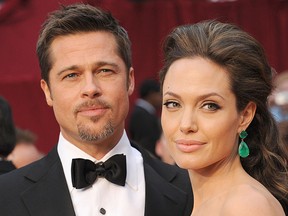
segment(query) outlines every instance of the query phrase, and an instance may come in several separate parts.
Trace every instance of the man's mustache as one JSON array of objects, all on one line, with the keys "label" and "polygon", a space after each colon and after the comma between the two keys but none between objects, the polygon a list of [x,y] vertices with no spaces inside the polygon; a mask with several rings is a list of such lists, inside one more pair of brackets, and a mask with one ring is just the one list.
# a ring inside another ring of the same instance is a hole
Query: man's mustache
[{"label": "man's mustache", "polygon": [[111,105],[106,102],[106,101],[99,99],[96,99],[92,100],[86,101],[78,105],[74,108],[73,112],[75,115],[79,112],[86,109],[95,108],[95,109],[99,108],[103,108],[107,109],[111,108]]}]

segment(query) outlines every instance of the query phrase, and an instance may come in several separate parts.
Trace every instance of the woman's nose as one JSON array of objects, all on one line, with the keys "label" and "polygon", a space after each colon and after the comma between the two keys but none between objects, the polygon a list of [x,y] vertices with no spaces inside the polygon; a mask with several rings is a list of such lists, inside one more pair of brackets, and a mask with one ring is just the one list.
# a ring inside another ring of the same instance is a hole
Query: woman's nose
[{"label": "woman's nose", "polygon": [[197,122],[196,113],[191,110],[185,110],[183,114],[181,119],[180,126],[180,130],[181,132],[186,134],[189,133],[195,133],[198,129]]}]

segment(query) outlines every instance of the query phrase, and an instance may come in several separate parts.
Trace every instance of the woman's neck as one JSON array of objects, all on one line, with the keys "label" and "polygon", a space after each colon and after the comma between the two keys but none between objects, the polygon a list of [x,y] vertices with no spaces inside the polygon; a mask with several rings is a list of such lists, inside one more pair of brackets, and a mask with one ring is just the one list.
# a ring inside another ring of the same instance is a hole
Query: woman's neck
[{"label": "woman's neck", "polygon": [[227,191],[231,188],[238,184],[240,184],[243,180],[248,174],[244,170],[240,162],[240,160],[238,157],[233,161],[222,161],[200,170],[189,170],[189,174],[193,190],[194,198],[194,211],[208,201]]}]

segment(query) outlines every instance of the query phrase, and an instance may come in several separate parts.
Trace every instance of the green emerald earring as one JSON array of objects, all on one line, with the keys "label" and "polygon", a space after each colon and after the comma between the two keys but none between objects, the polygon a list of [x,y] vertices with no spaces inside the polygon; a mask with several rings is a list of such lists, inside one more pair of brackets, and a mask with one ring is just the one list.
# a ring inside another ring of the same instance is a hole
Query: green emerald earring
[{"label": "green emerald earring", "polygon": [[248,134],[244,129],[239,135],[241,139],[241,141],[239,145],[238,151],[238,155],[239,153],[240,157],[245,158],[248,156],[250,151],[249,152],[249,147],[247,145],[244,141],[244,138],[246,138]]}]

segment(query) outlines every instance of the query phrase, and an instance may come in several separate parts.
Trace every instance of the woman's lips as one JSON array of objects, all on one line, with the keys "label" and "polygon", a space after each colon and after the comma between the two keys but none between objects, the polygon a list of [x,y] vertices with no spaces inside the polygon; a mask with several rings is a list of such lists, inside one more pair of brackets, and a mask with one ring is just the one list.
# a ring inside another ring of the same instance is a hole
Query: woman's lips
[{"label": "woman's lips", "polygon": [[176,140],[175,142],[178,149],[183,152],[188,153],[193,152],[201,148],[202,148],[205,143],[203,142],[192,140]]}]

